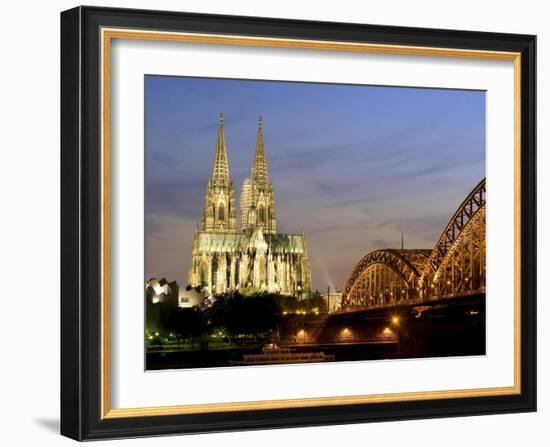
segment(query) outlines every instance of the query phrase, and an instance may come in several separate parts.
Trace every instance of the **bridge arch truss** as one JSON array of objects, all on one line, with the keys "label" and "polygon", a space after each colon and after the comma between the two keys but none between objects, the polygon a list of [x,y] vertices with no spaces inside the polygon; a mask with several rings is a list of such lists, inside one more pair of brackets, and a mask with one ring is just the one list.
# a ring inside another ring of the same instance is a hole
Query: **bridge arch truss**
[{"label": "bridge arch truss", "polygon": [[432,251],[427,263],[425,265],[419,283],[424,300],[461,295],[485,292],[486,275],[486,185],[484,178],[472,191],[457,210],[445,228]]},{"label": "bridge arch truss", "polygon": [[395,305],[402,303],[419,303],[452,297],[484,293],[486,281],[486,245],[486,183],[484,179],[472,190],[456,211],[446,226],[433,249],[398,250],[390,249],[375,250],[362,258],[352,271],[344,287],[342,298],[342,309],[366,308]]},{"label": "bridge arch truss", "polygon": [[387,249],[373,251],[363,258],[355,267],[347,281],[343,293],[343,307],[374,307],[416,300],[419,290],[416,284],[422,267],[430,254],[430,250],[402,250]]}]

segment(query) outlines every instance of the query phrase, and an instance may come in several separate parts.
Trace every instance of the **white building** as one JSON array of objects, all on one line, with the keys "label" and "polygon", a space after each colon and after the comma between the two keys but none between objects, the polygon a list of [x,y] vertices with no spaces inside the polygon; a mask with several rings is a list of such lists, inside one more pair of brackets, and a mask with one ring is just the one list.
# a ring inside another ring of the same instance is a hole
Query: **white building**
[{"label": "white building", "polygon": [[183,308],[191,308],[202,304],[205,298],[204,293],[198,291],[197,288],[189,287],[189,289],[180,286],[178,293],[178,307]]},{"label": "white building", "polygon": [[327,305],[327,310],[330,314],[341,310],[342,292],[340,291],[334,291],[330,290],[322,294],[322,298]]}]

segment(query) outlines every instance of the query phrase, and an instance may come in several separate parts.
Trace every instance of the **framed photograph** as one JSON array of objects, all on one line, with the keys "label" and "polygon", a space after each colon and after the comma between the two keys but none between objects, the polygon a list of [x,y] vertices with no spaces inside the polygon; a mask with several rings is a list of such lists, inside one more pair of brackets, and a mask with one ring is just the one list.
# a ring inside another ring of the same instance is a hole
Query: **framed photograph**
[{"label": "framed photograph", "polygon": [[535,36],[88,7],[80,7],[61,13],[61,220],[62,224],[61,433],[78,440],[536,411],[536,321]]}]

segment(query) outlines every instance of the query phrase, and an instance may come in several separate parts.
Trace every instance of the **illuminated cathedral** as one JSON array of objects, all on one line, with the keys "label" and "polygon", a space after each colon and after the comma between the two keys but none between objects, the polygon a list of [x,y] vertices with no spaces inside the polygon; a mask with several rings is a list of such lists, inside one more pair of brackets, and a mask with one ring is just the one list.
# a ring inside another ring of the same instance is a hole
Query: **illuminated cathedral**
[{"label": "illuminated cathedral", "polygon": [[264,144],[263,121],[259,118],[256,146],[250,177],[244,180],[239,199],[240,219],[237,218],[235,191],[229,172],[223,116],[221,113],[212,175],[207,183],[202,221],[194,236],[192,247],[192,262],[187,280],[192,287],[202,287],[207,296],[238,290],[242,292],[251,291],[275,292],[301,298],[307,296],[311,288],[311,273],[305,234],[281,234],[276,232],[276,213],[273,187],[269,180]]}]

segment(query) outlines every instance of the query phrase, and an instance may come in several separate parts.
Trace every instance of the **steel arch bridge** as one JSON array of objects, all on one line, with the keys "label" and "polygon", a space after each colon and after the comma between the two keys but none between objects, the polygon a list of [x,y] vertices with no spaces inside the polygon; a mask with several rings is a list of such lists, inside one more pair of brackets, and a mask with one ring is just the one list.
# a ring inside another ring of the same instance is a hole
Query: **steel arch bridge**
[{"label": "steel arch bridge", "polygon": [[433,249],[418,249],[400,250],[388,249],[376,250],[366,255],[354,268],[345,284],[342,296],[342,310],[364,309],[410,303],[420,303],[447,298],[483,293],[485,292],[485,250],[486,228],[486,184],[484,178],[469,194],[456,211],[443,231]]}]

